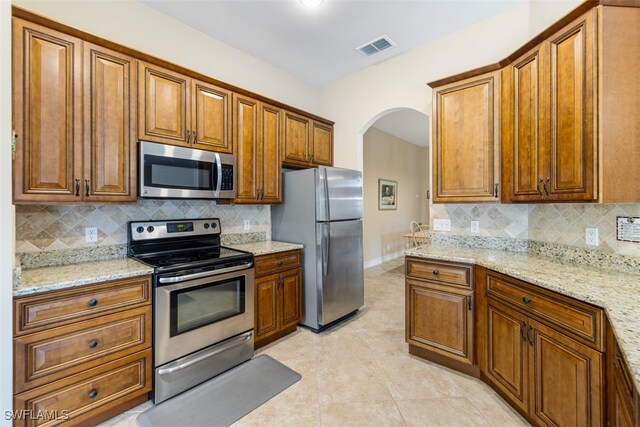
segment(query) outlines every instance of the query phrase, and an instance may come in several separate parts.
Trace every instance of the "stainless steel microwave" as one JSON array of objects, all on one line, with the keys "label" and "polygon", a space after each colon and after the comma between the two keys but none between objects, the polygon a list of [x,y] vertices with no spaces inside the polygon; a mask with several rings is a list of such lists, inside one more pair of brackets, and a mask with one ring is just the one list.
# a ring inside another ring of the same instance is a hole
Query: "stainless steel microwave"
[{"label": "stainless steel microwave", "polygon": [[142,141],[139,144],[139,197],[148,198],[229,199],[236,197],[234,182],[234,155]]}]

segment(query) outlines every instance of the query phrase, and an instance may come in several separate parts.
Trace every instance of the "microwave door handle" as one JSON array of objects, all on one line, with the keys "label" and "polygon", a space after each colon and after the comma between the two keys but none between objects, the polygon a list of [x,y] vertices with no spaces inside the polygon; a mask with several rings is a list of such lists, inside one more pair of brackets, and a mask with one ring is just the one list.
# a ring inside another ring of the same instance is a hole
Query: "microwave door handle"
[{"label": "microwave door handle", "polygon": [[215,191],[215,196],[219,198],[222,185],[222,166],[220,157],[219,153],[215,153],[215,160],[217,168],[217,185]]}]

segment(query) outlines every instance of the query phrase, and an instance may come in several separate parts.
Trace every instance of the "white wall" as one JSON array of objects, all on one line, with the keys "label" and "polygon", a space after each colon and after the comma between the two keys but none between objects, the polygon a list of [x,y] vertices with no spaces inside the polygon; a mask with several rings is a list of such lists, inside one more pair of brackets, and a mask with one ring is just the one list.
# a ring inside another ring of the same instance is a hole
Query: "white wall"
[{"label": "white wall", "polygon": [[578,4],[581,0],[549,1],[529,3],[429,43],[389,60],[354,73],[327,84],[320,89],[318,105],[320,113],[331,117],[335,122],[335,153],[334,158],[336,166],[351,168],[361,168],[363,127],[380,112],[399,107],[409,107],[431,116],[431,92],[426,83],[440,78],[499,61],[514,51]]},{"label": "white wall", "polygon": [[10,152],[11,136],[11,12],[10,2],[0,1],[0,166],[0,208],[0,376],[0,426],[12,426],[11,421],[5,419],[5,412],[12,409],[12,340],[12,279],[14,231],[13,206],[11,202],[11,156]]},{"label": "white wall", "polygon": [[82,1],[72,0],[55,0],[45,1],[13,0],[14,5],[100,37],[166,60],[225,82],[229,83],[312,113],[316,112],[317,88],[302,81],[285,72],[241,51],[214,39],[137,1],[129,0]]}]

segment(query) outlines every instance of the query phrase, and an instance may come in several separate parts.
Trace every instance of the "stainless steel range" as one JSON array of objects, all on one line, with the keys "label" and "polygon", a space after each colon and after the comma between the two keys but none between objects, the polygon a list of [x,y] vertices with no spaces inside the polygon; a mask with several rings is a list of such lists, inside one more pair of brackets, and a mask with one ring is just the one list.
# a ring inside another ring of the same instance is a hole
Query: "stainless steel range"
[{"label": "stainless steel range", "polygon": [[129,256],[154,268],[153,280],[154,290],[154,403],[159,403],[217,375],[253,357],[254,287],[253,254],[222,247],[220,243],[220,219],[213,219],[130,222],[128,226],[128,252]]}]

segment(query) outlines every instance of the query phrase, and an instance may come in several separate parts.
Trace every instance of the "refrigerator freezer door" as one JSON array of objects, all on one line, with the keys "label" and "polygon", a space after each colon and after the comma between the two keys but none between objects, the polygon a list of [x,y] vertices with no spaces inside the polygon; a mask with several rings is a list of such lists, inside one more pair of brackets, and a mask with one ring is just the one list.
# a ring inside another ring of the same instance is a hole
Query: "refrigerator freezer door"
[{"label": "refrigerator freezer door", "polygon": [[362,172],[347,169],[328,167],[320,167],[315,171],[316,177],[316,221],[334,221],[356,219],[364,217],[363,216]]},{"label": "refrigerator freezer door", "polygon": [[324,326],[364,306],[363,256],[363,224],[361,220],[316,223],[317,249],[317,256],[316,281],[318,300],[317,304],[318,312],[318,325]]}]

